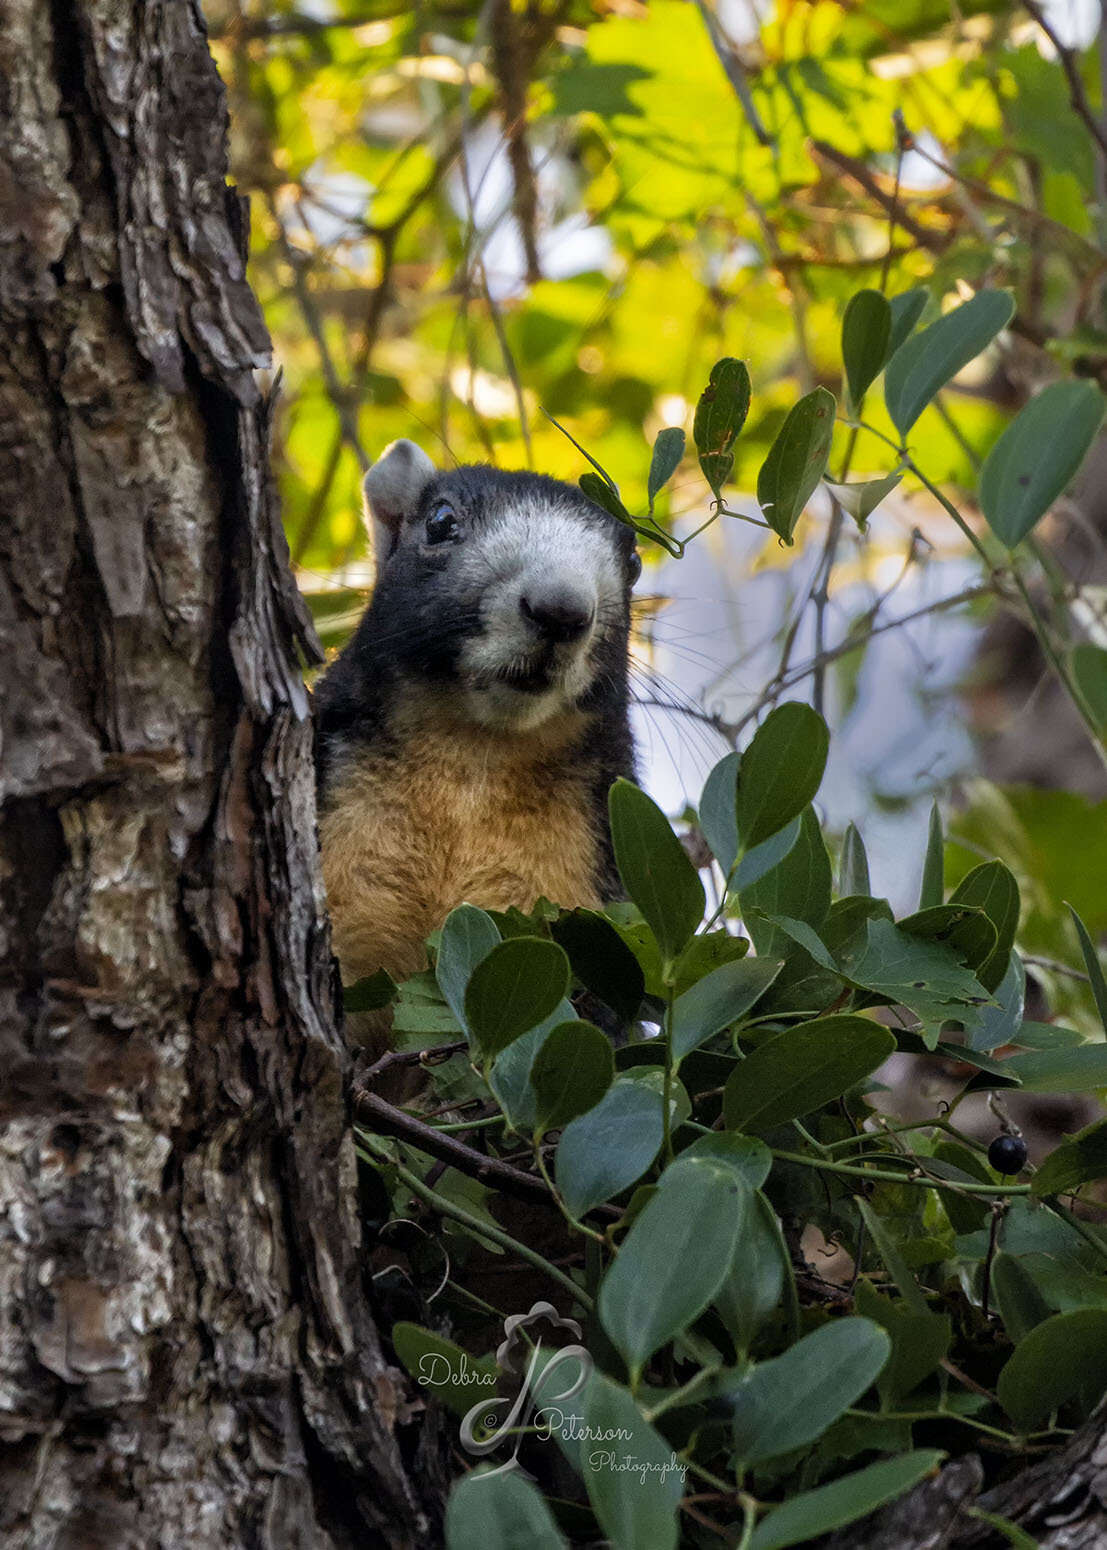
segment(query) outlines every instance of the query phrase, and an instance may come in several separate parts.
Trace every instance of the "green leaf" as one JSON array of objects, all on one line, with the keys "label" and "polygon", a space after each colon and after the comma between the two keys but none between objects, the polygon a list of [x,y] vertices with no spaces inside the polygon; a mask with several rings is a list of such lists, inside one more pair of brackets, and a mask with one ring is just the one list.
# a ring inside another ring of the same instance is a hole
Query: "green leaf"
[{"label": "green leaf", "polygon": [[710,848],[725,876],[729,876],[738,857],[739,843],[736,812],[738,775],[741,756],[734,751],[724,756],[711,770],[704,785],[698,812],[699,825]]},{"label": "green leaf", "polygon": [[906,341],[891,358],[885,370],[885,399],[890,417],[904,438],[940,389],[987,347],[1010,320],[1015,310],[1014,298],[1007,291],[983,290]]},{"label": "green leaf", "polygon": [[848,390],[848,403],[852,417],[858,416],[864,395],[886,363],[891,335],[892,316],[888,301],[878,290],[864,289],[851,296],[843,314],[841,345]]},{"label": "green leaf", "polygon": [[709,1159],[734,1169],[751,1190],[759,1190],[772,1170],[772,1153],[761,1139],[727,1132],[711,1132],[700,1136],[680,1153],[680,1159]]},{"label": "green leaf", "polygon": [[866,1318],[848,1317],[832,1322],[799,1340],[781,1355],[753,1367],[724,1396],[732,1408],[735,1450],[740,1462],[752,1465],[811,1444],[871,1386],[885,1365],[892,1349],[886,1332]]},{"label": "green leaf", "polygon": [[981,1006],[977,1021],[967,1029],[969,1047],[975,1052],[987,1052],[1008,1043],[1017,1042],[1017,1034],[1023,1025],[1026,985],[1025,969],[1018,954],[1012,951],[1009,956],[1007,969],[993,995],[994,1005]]},{"label": "green leaf", "polygon": [[1100,646],[1085,642],[1077,645],[1070,653],[1069,662],[1074,685],[1089,715],[1102,734],[1107,731],[1107,650]]},{"label": "green leaf", "polygon": [[571,1214],[578,1219],[593,1207],[614,1197],[636,1182],[653,1163],[663,1139],[663,1106],[660,1094],[640,1082],[621,1077],[617,1078],[598,1105],[573,1121],[564,1129],[555,1157],[555,1183]]},{"label": "green leaf", "polygon": [[909,1268],[891,1232],[872,1205],[859,1196],[855,1202],[858,1212],[873,1243],[900,1293],[905,1308],[917,1317],[928,1314],[928,1306],[924,1295]]},{"label": "green leaf", "polygon": [[644,976],[638,961],[610,921],[604,916],[586,909],[578,909],[564,914],[551,925],[552,935],[568,956],[573,972],[585,987],[611,1008],[622,1022],[631,1022],[638,1013],[644,992]]},{"label": "green leaf", "polygon": [[398,994],[398,985],[385,969],[380,969],[375,973],[359,980],[343,989],[343,1011],[348,1014],[360,1013],[381,1009],[391,1004]]},{"label": "green leaf", "polygon": [[888,348],[889,359],[898,351],[912,333],[929,300],[929,294],[925,288],[915,288],[891,298],[889,304],[891,315],[891,331]]},{"label": "green leaf", "polygon": [[979,491],[982,510],[996,536],[1012,550],[1027,535],[1072,481],[1094,440],[1103,417],[1106,401],[1096,384],[1086,381],[1063,381],[1050,384],[1025,406],[996,441],[981,471]]},{"label": "green leaf", "polygon": [[500,932],[486,912],[470,904],[462,904],[451,911],[441,929],[435,972],[437,983],[459,1023],[465,1029],[465,991],[474,969],[501,941]]},{"label": "green leaf", "polygon": [[814,810],[808,807],[801,816],[799,837],[781,861],[751,885],[741,888],[740,901],[744,923],[760,955],[785,957],[791,954],[788,938],[765,921],[759,920],[757,911],[767,917],[788,916],[817,928],[826,919],[831,897],[831,864]]},{"label": "green leaf", "polygon": [[700,398],[695,412],[693,435],[703,473],[716,498],[721,499],[722,488],[730,477],[734,460],[733,445],[745,422],[750,407],[751,389],[748,370],[742,361],[728,357],[717,362],[710,371],[709,381]]},{"label": "green leaf", "polygon": [[[681,1158],[664,1170],[659,1189],[634,1222],[599,1289],[597,1310],[604,1329],[627,1363],[635,1385],[649,1356],[687,1329],[712,1301],[728,1272],[751,1193],[732,1168],[707,1157]],[[687,1272],[694,1261],[695,1275]]]},{"label": "green leaf", "polygon": [[465,1018],[475,1043],[486,1061],[549,1017],[567,993],[570,981],[569,961],[558,945],[537,937],[515,937],[497,945],[474,969],[464,996]]},{"label": "green leaf", "polygon": [[392,1343],[402,1365],[417,1383],[458,1416],[464,1417],[476,1404],[495,1396],[498,1371],[493,1357],[475,1358],[451,1341],[414,1323],[400,1322],[393,1325],[391,1332]]},{"label": "green leaf", "polygon": [[562,1550],[568,1543],[558,1529],[542,1494],[518,1471],[477,1471],[464,1476],[453,1485],[446,1511],[446,1550],[471,1550],[478,1545],[484,1550]]},{"label": "green leaf", "polygon": [[942,905],[944,898],[944,838],[941,816],[937,802],[933,802],[930,813],[928,839],[919,898],[919,910]]},{"label": "green leaf", "polygon": [[871,1074],[895,1050],[895,1039],[889,1030],[865,1018],[838,1014],[805,1023],[777,1035],[755,1049],[734,1071],[727,1083],[724,1095],[724,1115],[727,1128],[742,1131],[764,1131],[793,1118],[798,1118],[843,1095],[852,1086]]},{"label": "green leaf", "polygon": [[1093,996],[1098,1013],[1105,1032],[1107,1034],[1107,982],[1094,945],[1090,935],[1083,921],[1071,905],[1067,905],[1075,925]]},{"label": "green leaf", "polygon": [[[1089,1043],[1047,1051],[1036,1051],[1013,1056],[1001,1062],[1001,1071],[1018,1079],[1025,1091],[1039,1093],[1088,1093],[1107,1088],[1107,1043]],[[974,1082],[974,1086],[985,1086],[985,1082]]]},{"label": "green leaf", "polygon": [[1001,1250],[992,1261],[991,1288],[1008,1334],[1014,1344],[1020,1342],[1036,1327],[1050,1317],[1052,1311],[1022,1260]]},{"label": "green leaf", "polygon": [[884,1406],[890,1406],[910,1393],[937,1368],[949,1350],[952,1338],[950,1316],[932,1313],[924,1305],[921,1311],[881,1295],[863,1278],[857,1285],[855,1303],[858,1313],[874,1321],[887,1331],[892,1343],[892,1356],[877,1382]]},{"label": "green leaf", "polygon": [[897,470],[879,479],[846,483],[834,482],[824,476],[824,483],[862,532],[866,531],[869,516],[902,481],[904,476],[902,471]]},{"label": "green leaf", "polygon": [[709,974],[725,965],[746,957],[750,947],[750,941],[723,928],[704,932],[693,937],[678,959],[673,972],[673,986],[678,997]]},{"label": "green leaf", "polygon": [[1032,1329],[1018,1345],[998,1376],[997,1392],[1000,1403],[1020,1432],[1025,1433],[1045,1424],[1054,1410],[1073,1401],[1084,1419],[1107,1390],[1107,1309],[1084,1309],[1052,1316]]},{"label": "green leaf", "polygon": [[[616,1438],[617,1442],[580,1450],[587,1495],[611,1550],[676,1550],[678,1539],[676,1513],[683,1491],[683,1471],[669,1443],[647,1422],[628,1391],[597,1372],[589,1383],[584,1408],[584,1428],[589,1438]],[[634,1468],[618,1467],[625,1460],[632,1460]],[[483,1544],[482,1538],[471,1543]]]},{"label": "green leaf", "polygon": [[838,958],[843,972],[855,985],[879,994],[889,1004],[904,1004],[920,1018],[927,1046],[933,1049],[945,1021],[956,1018],[969,1026],[978,1007],[989,1000],[976,975],[962,965],[953,947],[913,935],[883,919],[866,921],[864,942],[854,943]]},{"label": "green leaf", "polygon": [[538,1134],[563,1127],[598,1104],[611,1085],[614,1077],[614,1055],[609,1039],[590,1023],[578,1020],[560,1024],[548,1034],[535,1058],[531,1071],[531,1081],[535,1094],[535,1129]]},{"label": "green leaf", "polygon": [[699,809],[699,825],[710,848],[728,879],[738,864],[731,882],[732,889],[739,891],[751,886],[780,863],[792,848],[800,834],[800,819],[796,818],[768,839],[746,850],[738,861],[740,846],[737,823],[737,793],[741,754],[729,753],[713,768],[705,783]]},{"label": "green leaf", "polygon": [[867,855],[862,838],[852,821],[845,831],[839,863],[839,873],[838,892],[841,897],[852,896],[867,896],[872,893]]},{"label": "green leaf", "polygon": [[675,472],[684,455],[686,441],[684,429],[676,427],[668,427],[661,430],[655,439],[648,479],[648,500],[651,513],[657,495]]},{"label": "green leaf", "polygon": [[705,896],[701,880],[662,811],[639,787],[620,777],[610,789],[609,804],[612,838],[619,873],[628,894],[649,924],[667,961],[676,960],[704,916]]},{"label": "green leaf", "polygon": [[535,1094],[530,1080],[534,1062],[548,1035],[557,1025],[574,1020],[576,1013],[568,998],[561,1001],[543,1022],[511,1043],[496,1056],[488,1081],[493,1093],[514,1129],[531,1130],[535,1119]]},{"label": "green leaf", "polygon": [[829,736],[825,722],[812,708],[799,702],[787,702],[770,712],[743,753],[739,768],[736,808],[737,826],[743,850],[747,850],[772,836],[805,810],[819,789],[826,764]]},{"label": "green leaf", "polygon": [[[741,1351],[747,1350],[760,1328],[780,1303],[787,1273],[786,1252],[777,1220],[765,1196],[758,1190],[751,1195],[729,1270],[714,1298],[714,1306]],[[729,1137],[734,1140],[747,1138]]]},{"label": "green leaf", "polygon": [[1093,1123],[1059,1146],[1041,1163],[1031,1182],[1032,1194],[1040,1198],[1071,1192],[1085,1183],[1107,1178],[1107,1120],[1100,1120]]},{"label": "green leaf", "polygon": [[951,895],[950,903],[970,905],[982,910],[995,927],[996,944],[986,961],[976,968],[976,976],[988,991],[995,991],[1006,972],[1019,918],[1020,902],[1018,885],[1012,872],[999,860],[977,866],[967,874]]},{"label": "green leaf", "polygon": [[772,445],[757,478],[757,498],[768,524],[789,546],[797,522],[826,469],[833,434],[837,404],[833,395],[821,385],[806,395],[792,408]]},{"label": "green leaf", "polygon": [[595,473],[587,472],[579,477],[578,483],[584,494],[595,504],[626,525],[634,526],[634,520],[622,502],[615,487]]},{"label": "green leaf", "polygon": [[958,960],[975,973],[993,956],[997,940],[996,927],[979,906],[951,901],[903,918],[895,924],[899,931],[924,941],[932,941],[951,948]]},{"label": "green leaf", "polygon": [[[817,822],[812,809],[807,809],[805,813],[793,819],[776,834],[745,851],[738,864],[732,883],[733,892],[739,893],[757,884],[762,878],[775,869],[789,856],[801,838],[804,826],[809,817],[817,832]],[[822,847],[821,830],[817,834],[818,842]]]},{"label": "green leaf", "polygon": [[832,1530],[849,1524],[902,1495],[937,1469],[946,1453],[927,1448],[875,1463],[824,1486],[800,1493],[770,1511],[757,1527],[750,1542],[750,1550],[783,1550],[787,1547],[806,1543]]},{"label": "green leaf", "polygon": [[706,975],[676,999],[673,1008],[671,1050],[673,1061],[678,1063],[685,1055],[742,1017],[767,990],[780,971],[782,961],[759,958],[737,958]]}]

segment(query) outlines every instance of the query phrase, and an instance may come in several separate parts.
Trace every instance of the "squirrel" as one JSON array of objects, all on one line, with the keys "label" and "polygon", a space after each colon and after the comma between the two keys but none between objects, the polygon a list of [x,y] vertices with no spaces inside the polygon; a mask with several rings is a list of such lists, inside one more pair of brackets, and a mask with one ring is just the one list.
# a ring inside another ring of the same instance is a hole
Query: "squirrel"
[{"label": "squirrel", "polygon": [[340,968],[347,984],[383,968],[398,980],[425,967],[425,939],[461,901],[496,910],[530,910],[542,895],[565,907],[595,907],[619,894],[607,816],[607,793],[616,776],[634,777],[634,749],[629,717],[628,654],[631,591],[641,569],[634,532],[571,486],[542,475],[471,465],[441,472],[411,440],[392,443],[364,477],[363,490],[377,568],[375,589],[357,631],[315,688],[321,859]]}]

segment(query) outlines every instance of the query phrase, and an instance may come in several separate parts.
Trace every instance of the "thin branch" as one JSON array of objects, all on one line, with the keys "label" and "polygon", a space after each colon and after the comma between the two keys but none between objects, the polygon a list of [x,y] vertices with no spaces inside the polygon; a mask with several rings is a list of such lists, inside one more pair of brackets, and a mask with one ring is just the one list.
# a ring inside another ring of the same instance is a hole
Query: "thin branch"
[{"label": "thin branch", "polygon": [[306,280],[304,256],[295,250],[288,237],[274,196],[270,193],[267,200],[270,213],[277,230],[279,248],[292,273],[293,287],[300,310],[319,355],[326,390],[338,417],[343,436],[355,454],[364,473],[372,463],[360,440],[355,416],[351,409],[349,390],[342,387],[325,335],[322,319]]},{"label": "thin branch", "polygon": [[1107,158],[1107,138],[1101,125],[1091,109],[1081,75],[1076,52],[1064,44],[1036,0],[1023,0],[1023,6],[1046,35],[1055,50],[1069,88],[1070,103],[1074,111],[1084,124],[1103,155]]},{"label": "thin branch", "polygon": [[811,139],[809,149],[816,159],[828,162],[854,182],[878,204],[890,218],[894,217],[896,224],[918,244],[935,253],[941,253],[948,245],[950,237],[946,234],[921,225],[903,209],[897,197],[886,192],[876,175],[861,161],[821,139]]},{"label": "thin branch", "polygon": [[535,283],[542,278],[537,239],[538,194],[527,134],[527,85],[518,22],[511,0],[494,0],[489,30],[491,59],[500,89],[502,114],[514,189],[514,210],[526,260],[528,283]]},{"label": "thin branch", "polygon": [[724,32],[714,12],[704,0],[695,1],[705,25],[711,44],[755,136],[760,144],[767,147],[774,144],[773,137],[766,128],[753,101],[749,80],[749,73],[736,48]]},{"label": "thin branch", "polygon": [[377,1133],[401,1140],[482,1183],[524,1200],[536,1202],[558,1209],[544,1182],[539,1178],[479,1151],[393,1106],[367,1088],[354,1089],[353,1096],[356,1114]]}]

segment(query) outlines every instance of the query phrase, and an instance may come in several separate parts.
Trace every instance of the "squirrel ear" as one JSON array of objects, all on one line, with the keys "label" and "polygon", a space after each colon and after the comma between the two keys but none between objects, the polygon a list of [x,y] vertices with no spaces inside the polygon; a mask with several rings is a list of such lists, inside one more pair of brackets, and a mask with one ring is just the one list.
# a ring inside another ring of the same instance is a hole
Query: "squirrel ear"
[{"label": "squirrel ear", "polygon": [[390,444],[364,476],[363,487],[366,517],[371,529],[375,561],[379,568],[395,548],[402,523],[414,510],[425,487],[436,471],[432,462],[416,444],[406,438]]}]

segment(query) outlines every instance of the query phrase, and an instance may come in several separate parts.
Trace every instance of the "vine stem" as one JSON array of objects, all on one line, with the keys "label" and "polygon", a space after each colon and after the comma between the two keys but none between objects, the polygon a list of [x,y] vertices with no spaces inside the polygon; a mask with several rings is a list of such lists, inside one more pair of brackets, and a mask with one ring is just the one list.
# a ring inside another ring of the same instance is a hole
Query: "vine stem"
[{"label": "vine stem", "polygon": [[593,1300],[574,1281],[551,1262],[505,1232],[473,1215],[462,1207],[440,1196],[411,1170],[391,1156],[386,1147],[376,1145],[373,1137],[362,1134],[360,1150],[367,1151],[371,1161],[383,1162],[394,1168],[398,1176],[410,1191],[439,1214],[453,1219],[478,1236],[515,1255],[531,1265],[569,1293],[587,1313],[594,1310]]},{"label": "vine stem", "polygon": [[1023,601],[1034,632],[1042,651],[1088,731],[1089,737],[1102,763],[1107,767],[1107,749],[1097,723],[1084,706],[1072,680],[1066,665],[1056,649],[1045,623],[1038,611],[1019,569],[1012,563],[1012,574]]},{"label": "vine stem", "polygon": [[666,1161],[672,1161],[674,1156],[671,1131],[671,1106],[673,1071],[672,1039],[675,987],[671,984],[666,984],[667,996],[664,1027],[665,1050],[666,1054],[664,1073],[663,1096],[663,1147]]},{"label": "vine stem", "polygon": [[534,1142],[534,1151],[535,1161],[542,1178],[549,1190],[551,1196],[567,1223],[576,1231],[602,1245],[607,1241],[603,1234],[590,1227],[572,1215],[565,1203],[549,1172],[542,1154],[542,1139],[536,1138]]},{"label": "vine stem", "polygon": [[1030,1195],[1031,1185],[1005,1185],[974,1184],[971,1188],[951,1181],[929,1176],[915,1177],[910,1174],[891,1170],[854,1166],[776,1148],[771,1148],[774,1157],[791,1163],[864,1179],[909,1184],[924,1188],[942,1190],[964,1196],[990,1195],[1008,1197]]}]

